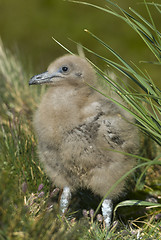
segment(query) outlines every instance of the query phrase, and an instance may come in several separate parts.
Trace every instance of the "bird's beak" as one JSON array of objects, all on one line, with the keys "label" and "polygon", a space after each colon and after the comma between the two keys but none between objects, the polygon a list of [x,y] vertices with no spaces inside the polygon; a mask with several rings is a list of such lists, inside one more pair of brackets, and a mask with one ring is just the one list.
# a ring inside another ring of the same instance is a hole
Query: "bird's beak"
[{"label": "bird's beak", "polygon": [[46,72],[36,75],[31,78],[29,82],[29,85],[32,85],[37,84],[35,85],[39,84],[48,83],[52,82],[51,78],[52,80],[52,74],[50,74],[47,70]]},{"label": "bird's beak", "polygon": [[29,82],[29,85],[35,85],[39,84],[50,83],[54,82],[54,78],[59,78],[61,77],[59,73],[55,72],[57,73],[49,73],[47,70],[46,72],[36,75],[31,78]]}]

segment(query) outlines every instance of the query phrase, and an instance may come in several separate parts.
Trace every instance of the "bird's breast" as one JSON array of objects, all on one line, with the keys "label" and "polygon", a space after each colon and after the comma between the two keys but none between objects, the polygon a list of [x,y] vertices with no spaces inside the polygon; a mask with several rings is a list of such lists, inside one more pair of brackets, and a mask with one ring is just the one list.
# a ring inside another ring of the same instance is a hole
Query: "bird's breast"
[{"label": "bird's breast", "polygon": [[59,88],[53,89],[55,88],[50,88],[43,98],[36,112],[34,119],[34,125],[36,130],[39,137],[39,139],[46,138],[47,138],[51,141],[59,142],[65,133],[66,133],[78,125],[81,124],[79,107],[77,104],[75,91],[73,89],[63,88],[64,89]]}]

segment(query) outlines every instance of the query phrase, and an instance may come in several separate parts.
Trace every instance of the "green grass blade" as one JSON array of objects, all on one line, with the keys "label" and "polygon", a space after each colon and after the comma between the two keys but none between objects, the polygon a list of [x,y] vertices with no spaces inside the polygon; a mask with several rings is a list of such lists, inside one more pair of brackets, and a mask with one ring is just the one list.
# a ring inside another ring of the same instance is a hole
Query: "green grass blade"
[{"label": "green grass blade", "polygon": [[51,38],[60,46],[64,49],[66,50],[64,51],[68,51],[67,52],[73,55],[73,53],[67,48],[53,37]]},{"label": "green grass blade", "polygon": [[[151,29],[155,32],[157,32],[158,35],[161,36],[161,33],[158,31],[156,31],[156,27],[155,27],[151,24],[136,11],[132,8],[130,7],[129,9],[139,18],[141,18],[139,19],[143,21],[143,23],[144,23]],[[139,24],[140,28],[145,32],[146,32],[147,35],[152,39],[153,39],[153,35],[151,33],[147,28],[147,26],[146,28],[143,24],[136,20],[137,22],[135,23]]]},{"label": "green grass blade", "polygon": [[135,206],[141,206],[153,208],[156,207],[160,207],[161,209],[161,204],[157,203],[147,202],[148,201],[134,200],[128,200],[121,202],[118,204],[116,206],[114,210],[114,215],[119,207]]},{"label": "green grass blade", "polygon": [[[95,35],[89,31],[88,30],[84,30],[88,33],[100,43],[107,49],[112,53],[122,62],[125,67],[125,70],[123,70],[123,66],[117,64],[111,61],[106,59],[107,58],[100,57],[109,64],[113,65],[116,68],[127,76],[131,78],[134,82],[138,84],[142,89],[148,93],[156,95],[156,93],[155,92],[147,82],[150,80],[146,79],[138,74],[129,64],[124,61],[122,57],[118,54],[110,47],[99,38]],[[128,72],[132,73],[136,78],[136,79],[130,75]],[[129,71],[127,72],[125,71]]]}]

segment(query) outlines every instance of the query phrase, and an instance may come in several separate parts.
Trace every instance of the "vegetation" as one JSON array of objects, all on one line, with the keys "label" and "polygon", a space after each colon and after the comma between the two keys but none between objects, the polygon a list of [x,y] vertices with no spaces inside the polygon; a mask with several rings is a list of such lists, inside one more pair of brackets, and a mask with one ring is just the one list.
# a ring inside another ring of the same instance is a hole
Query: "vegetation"
[{"label": "vegetation", "polygon": [[[116,202],[114,213],[114,221],[110,230],[106,231],[101,221],[101,216],[99,212],[99,203],[95,214],[91,211],[84,211],[85,217],[78,219],[74,219],[82,213],[74,211],[77,200],[73,200],[71,204],[70,210],[64,218],[60,217],[58,210],[59,189],[52,187],[50,181],[45,174],[39,162],[36,150],[37,144],[32,127],[32,114],[45,90],[44,87],[29,88],[27,81],[33,74],[29,71],[25,71],[18,58],[4,48],[1,41],[0,46],[0,99],[1,103],[0,114],[0,143],[0,239],[28,239],[73,239],[129,239],[161,239],[161,188],[160,184],[161,178],[161,156],[160,152],[161,138],[161,121],[160,117],[161,107],[161,94],[157,84],[153,82],[153,76],[149,76],[148,71],[144,70],[132,63],[128,63],[111,48],[94,34],[86,30],[95,40],[105,48],[104,57],[97,53],[86,47],[84,49],[99,58],[109,66],[109,70],[114,71],[117,76],[117,82],[112,79],[109,74],[93,64],[103,81],[114,91],[122,97],[124,101],[128,104],[128,108],[122,105],[128,111],[136,118],[138,126],[144,135],[141,137],[140,152],[140,156],[134,156],[138,159],[138,165],[132,170],[127,175],[137,169],[136,173],[132,177],[130,184],[134,184],[134,191],[120,202]],[[82,2],[81,4],[89,5],[121,19],[139,35],[153,55],[152,62],[144,66],[158,65],[158,82],[160,78],[159,72],[161,63],[161,34],[157,28],[153,20],[150,9],[152,5],[161,15],[161,4],[149,3],[143,1],[149,15],[149,20],[144,19],[140,14],[132,9],[127,12],[112,2],[107,0],[109,8],[103,8]],[[106,50],[114,54],[116,58],[115,62],[107,58]],[[86,206],[90,205],[89,200],[85,195]],[[98,213],[97,217],[98,221],[94,217]],[[110,95],[108,97],[114,101]]]}]

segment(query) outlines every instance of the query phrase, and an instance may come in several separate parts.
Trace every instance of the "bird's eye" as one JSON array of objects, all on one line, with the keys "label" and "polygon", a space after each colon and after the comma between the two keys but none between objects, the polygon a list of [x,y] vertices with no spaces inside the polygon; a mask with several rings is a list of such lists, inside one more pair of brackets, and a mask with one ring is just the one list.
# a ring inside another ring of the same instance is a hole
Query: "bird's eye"
[{"label": "bird's eye", "polygon": [[68,70],[68,67],[67,66],[63,66],[62,69],[62,70],[65,74]]}]

